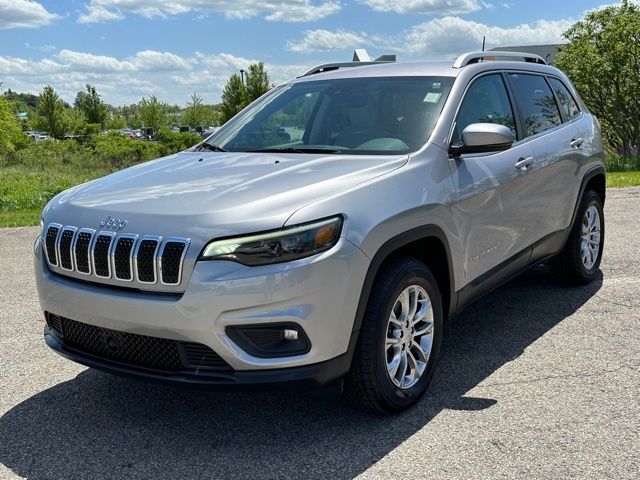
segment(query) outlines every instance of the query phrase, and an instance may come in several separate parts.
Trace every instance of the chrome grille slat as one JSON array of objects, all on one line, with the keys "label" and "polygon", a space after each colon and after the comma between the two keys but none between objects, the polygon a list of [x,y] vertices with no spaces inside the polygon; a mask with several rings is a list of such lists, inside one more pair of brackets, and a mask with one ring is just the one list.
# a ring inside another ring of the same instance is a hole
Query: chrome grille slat
[{"label": "chrome grille slat", "polygon": [[71,226],[64,226],[57,238],[56,247],[59,264],[62,269],[69,271],[73,271],[74,267],[72,250],[73,242],[78,228]]},{"label": "chrome grille slat", "polygon": [[58,237],[62,228],[62,224],[53,224],[53,223],[48,226],[44,244],[45,248],[45,251],[48,263],[52,266],[58,266],[58,258],[56,244],[57,246]]},{"label": "chrome grille slat", "polygon": [[115,278],[126,281],[133,281],[133,255],[132,255],[138,235],[132,234],[120,234],[114,244],[111,254],[111,260]]},{"label": "chrome grille slat", "polygon": [[161,283],[167,285],[177,285],[181,282],[183,259],[189,244],[187,240],[177,237],[170,237],[164,241],[158,255],[158,269]]},{"label": "chrome grille slat", "polygon": [[93,270],[95,275],[102,278],[111,278],[111,264],[110,259],[113,240],[116,234],[113,232],[108,232],[102,231],[96,234],[91,250]]},{"label": "chrome grille slat", "polygon": [[118,233],[113,231],[101,230],[51,223],[43,231],[42,251],[48,264],[53,271],[60,274],[74,276],[80,280],[91,280],[112,285],[133,286],[139,284],[140,289],[147,285],[158,285],[158,287],[146,287],[152,290],[158,290],[160,285],[177,286],[182,284],[185,257],[190,244],[190,239],[181,237],[164,237],[153,235],[140,235],[132,233]]},{"label": "chrome grille slat", "polygon": [[75,268],[77,272],[87,275],[91,275],[91,248],[95,233],[95,230],[86,228],[82,228],[78,232],[75,239],[73,247],[74,261]]},{"label": "chrome grille slat", "polygon": [[143,236],[138,244],[134,257],[134,261],[137,280],[138,282],[148,284],[155,284],[157,280],[156,258],[162,238],[157,236]]}]

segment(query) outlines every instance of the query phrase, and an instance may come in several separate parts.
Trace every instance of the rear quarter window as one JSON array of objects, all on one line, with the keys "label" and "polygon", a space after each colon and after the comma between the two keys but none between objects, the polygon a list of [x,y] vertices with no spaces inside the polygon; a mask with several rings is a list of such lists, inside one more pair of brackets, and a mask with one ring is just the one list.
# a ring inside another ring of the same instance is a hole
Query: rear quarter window
[{"label": "rear quarter window", "polygon": [[580,110],[575,100],[565,85],[558,79],[549,77],[548,80],[555,93],[567,119],[571,119],[580,114]]},{"label": "rear quarter window", "polygon": [[554,127],[562,123],[559,109],[551,89],[547,83],[544,77],[532,74],[518,74],[510,73],[509,77],[519,110],[521,119],[525,132],[525,136],[531,136]]}]

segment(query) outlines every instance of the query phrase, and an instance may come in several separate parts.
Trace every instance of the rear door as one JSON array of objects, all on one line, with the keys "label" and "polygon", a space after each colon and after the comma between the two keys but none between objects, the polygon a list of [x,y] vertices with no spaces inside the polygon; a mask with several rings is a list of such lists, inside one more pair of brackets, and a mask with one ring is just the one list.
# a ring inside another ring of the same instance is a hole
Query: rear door
[{"label": "rear door", "polygon": [[535,159],[535,163],[527,176],[527,188],[529,193],[522,201],[520,212],[529,222],[524,234],[526,243],[532,244],[554,233],[567,228],[575,202],[576,174],[580,158],[576,126],[561,112],[557,98],[545,76],[531,73],[512,72],[507,75],[511,89],[515,97],[526,141]]},{"label": "rear door", "polygon": [[521,127],[517,124],[514,106],[502,73],[497,72],[479,76],[472,80],[459,107],[452,135],[451,144],[459,143],[465,127],[473,123],[495,123],[504,125],[511,129],[516,141],[510,149],[498,153],[466,154],[451,160],[452,175],[457,192],[458,198],[453,208],[465,248],[464,271],[467,284],[493,268],[508,260],[511,268],[516,270],[525,266],[529,259],[528,245],[522,237],[528,229],[529,218],[521,212],[530,194],[527,177],[532,166],[521,168],[516,167],[517,162],[533,157],[530,146],[522,140]]}]

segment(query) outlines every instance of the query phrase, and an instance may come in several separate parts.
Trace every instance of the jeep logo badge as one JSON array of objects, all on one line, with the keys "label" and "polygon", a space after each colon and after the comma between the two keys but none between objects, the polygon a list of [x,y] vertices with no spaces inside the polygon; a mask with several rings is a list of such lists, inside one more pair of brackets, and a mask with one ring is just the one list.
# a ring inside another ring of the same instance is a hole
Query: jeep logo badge
[{"label": "jeep logo badge", "polygon": [[100,222],[100,227],[111,230],[116,231],[123,229],[128,224],[127,220],[123,219],[112,218],[111,215]]}]

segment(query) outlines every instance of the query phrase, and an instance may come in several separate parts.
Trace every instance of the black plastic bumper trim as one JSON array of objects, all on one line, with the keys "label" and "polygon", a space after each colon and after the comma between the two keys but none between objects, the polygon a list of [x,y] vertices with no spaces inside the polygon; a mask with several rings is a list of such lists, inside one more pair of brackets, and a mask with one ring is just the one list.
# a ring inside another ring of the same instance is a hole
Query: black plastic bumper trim
[{"label": "black plastic bumper trim", "polygon": [[117,375],[146,381],[183,387],[211,390],[291,390],[301,390],[327,387],[337,382],[348,372],[350,364],[350,356],[346,353],[328,361],[304,366],[263,370],[212,372],[188,372],[168,373],[122,364],[80,352],[66,345],[45,325],[44,335],[47,345],[59,355],[83,365]]}]

